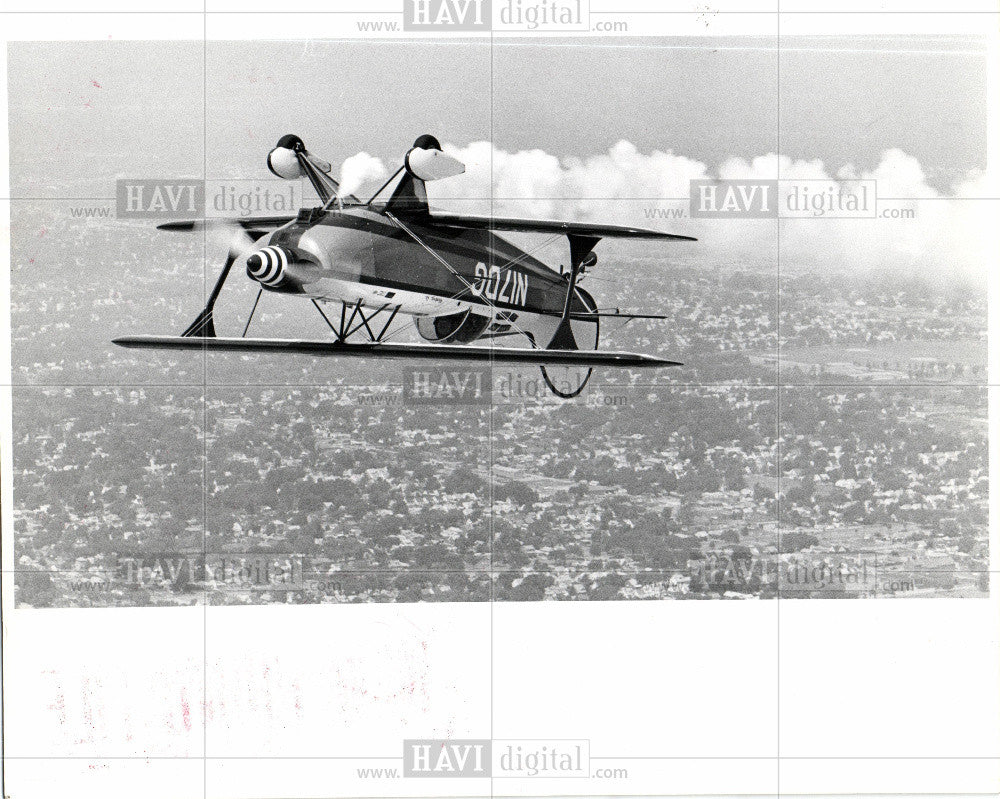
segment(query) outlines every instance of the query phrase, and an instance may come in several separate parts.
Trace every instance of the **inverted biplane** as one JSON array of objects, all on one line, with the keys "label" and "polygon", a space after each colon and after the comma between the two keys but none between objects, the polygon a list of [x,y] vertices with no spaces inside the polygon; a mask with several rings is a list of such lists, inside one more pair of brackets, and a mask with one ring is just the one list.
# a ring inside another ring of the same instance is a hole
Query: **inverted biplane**
[{"label": "inverted biplane", "polygon": [[[253,241],[249,250],[232,247],[202,313],[179,335],[138,335],[113,340],[123,347],[278,353],[375,358],[464,360],[539,365],[550,389],[563,398],[579,395],[595,367],[668,367],[679,363],[632,352],[598,350],[601,319],[664,319],[658,315],[625,313],[618,309],[600,309],[591,295],[578,284],[597,260],[594,248],[602,237],[694,242],[690,237],[625,226],[438,213],[429,208],[425,182],[453,177],[466,171],[463,163],[443,152],[434,136],[420,135],[390,179],[367,201],[343,193],[329,174],[332,166],[311,154],[298,136],[285,135],[267,156],[268,169],[282,179],[308,178],[322,205],[300,210],[296,216],[252,217],[231,220]],[[247,337],[250,323],[264,291],[299,296],[311,301],[333,333],[331,338],[311,340]],[[241,337],[217,337],[213,319],[214,305],[235,262],[243,257],[247,275],[260,289]],[[505,231],[567,236],[570,256],[568,267],[555,270],[496,234]],[[583,367],[586,371],[572,388],[556,387],[545,367]],[[401,329],[389,330],[400,315],[412,317],[412,325],[426,344],[391,341]],[[195,220],[160,224],[162,230],[192,231],[217,220]],[[339,306],[339,312],[324,313],[324,304]]]}]

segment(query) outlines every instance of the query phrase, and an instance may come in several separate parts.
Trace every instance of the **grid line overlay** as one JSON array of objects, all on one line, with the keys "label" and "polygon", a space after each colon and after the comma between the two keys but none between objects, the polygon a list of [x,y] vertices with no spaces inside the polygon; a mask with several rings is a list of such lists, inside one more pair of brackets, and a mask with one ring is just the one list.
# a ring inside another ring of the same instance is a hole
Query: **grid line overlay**
[{"label": "grid line overlay", "polygon": [[[775,406],[776,466],[776,497],[778,551],[782,552],[782,514],[783,504],[782,481],[783,467],[781,425],[782,392],[781,387],[781,364],[783,340],[781,330],[781,296],[782,292],[781,263],[782,244],[781,235],[781,220],[775,220],[776,232],[776,299],[777,359],[777,401]],[[775,720],[776,750],[775,775],[777,796],[781,796],[781,610],[782,591],[779,584],[775,602],[776,642],[775,680],[776,684]],[[775,19],[777,44],[776,57],[776,148],[778,153],[776,178],[780,181],[782,144],[781,133],[781,19],[780,10],[781,0],[776,0],[778,14]]]},{"label": "grid line overlay", "polygon": [[[776,355],[776,380],[772,383],[757,384],[706,382],[672,382],[666,378],[662,383],[596,384],[603,388],[647,388],[672,389],[684,387],[727,388],[776,392],[775,419],[777,502],[777,532],[780,551],[783,526],[781,491],[783,468],[781,409],[783,396],[787,396],[786,389],[802,390],[811,388],[828,389],[841,386],[859,390],[869,389],[967,387],[988,389],[1000,385],[989,381],[990,374],[981,382],[917,383],[909,381],[864,383],[806,382],[787,382],[782,379],[782,372],[781,297],[782,220],[776,220],[776,269],[777,289],[775,298],[778,341]],[[200,383],[22,383],[13,381],[3,384],[19,391],[65,388],[166,387],[178,389],[200,388],[202,416],[200,435],[202,446],[202,556],[210,555],[208,540],[209,426],[208,394],[212,389],[229,388],[292,387],[296,388],[331,387],[326,383],[313,385],[306,383],[210,383],[207,353],[202,362],[202,379]],[[609,755],[591,755],[593,760],[734,760],[774,760],[777,782],[777,795],[781,795],[781,760],[852,760],[861,759],[884,760],[977,760],[992,761],[1000,758],[969,756],[911,757],[889,756],[782,756],[781,707],[781,591],[775,598],[775,619],[777,638],[776,682],[777,686],[775,756],[716,755],[699,757]],[[487,568],[454,570],[428,569],[418,571],[438,574],[453,573],[489,575],[490,631],[490,737],[494,732],[494,650],[503,644],[496,640],[494,624],[495,578],[504,565],[496,563],[494,550],[496,507],[494,488],[498,454],[494,446],[496,431],[494,412],[504,405],[491,398],[488,420],[488,450],[489,464],[488,511],[489,548]],[[213,15],[238,14],[243,12],[210,11],[206,0],[200,14],[203,18],[203,176],[208,174],[208,37],[208,18]],[[778,152],[781,153],[781,14],[804,14],[837,13],[818,11],[782,11],[778,0],[776,11],[716,12],[722,14],[755,14],[775,16],[777,70],[776,75]],[[207,653],[209,638],[209,590],[204,588],[203,602],[202,669],[202,707],[207,706],[209,694]],[[210,795],[208,763],[215,760],[237,760],[242,758],[229,756],[213,756],[209,754],[208,715],[202,711],[202,737],[203,787],[205,799]],[[265,759],[277,760],[399,760],[393,755],[348,756],[274,756]],[[59,760],[156,760],[191,759],[183,757],[134,755],[121,757],[98,757],[84,756],[56,757],[42,756],[36,759]],[[491,141],[495,140],[494,100],[495,37],[490,33],[490,123]],[[207,294],[211,280],[210,271],[218,266],[210,265],[208,235],[205,231],[202,236],[202,280],[203,294]],[[1000,15],[1000,12],[965,11],[949,12],[852,11],[843,13],[875,13],[884,15],[918,13]],[[13,198],[5,198],[11,202],[48,202],[115,199],[96,197],[70,198]],[[686,201],[687,198],[589,198],[577,198],[597,202],[629,202],[635,200]],[[126,15],[137,13],[159,14],[164,13],[198,15],[198,12],[178,11],[113,12],[87,11],[74,13]],[[695,14],[689,11],[675,12],[668,11],[634,12],[624,11],[617,12],[590,12],[594,14]],[[277,11],[264,13],[352,14],[360,12],[331,10],[318,12]],[[408,573],[414,570],[345,570],[345,573]],[[916,200],[996,200],[1000,198],[909,198]],[[333,386],[338,389],[371,388],[369,384]],[[490,777],[490,797],[499,797],[505,794],[494,790],[494,777]],[[32,760],[30,756],[9,757],[4,760]],[[2,15],[48,13],[10,11]],[[383,15],[393,13],[364,10],[364,14]],[[495,201],[504,199],[490,195],[490,215]],[[495,174],[491,153],[490,174]],[[779,159],[778,166],[780,180],[781,163]],[[900,200],[908,198],[879,198]],[[249,756],[245,759],[262,759]]]}]

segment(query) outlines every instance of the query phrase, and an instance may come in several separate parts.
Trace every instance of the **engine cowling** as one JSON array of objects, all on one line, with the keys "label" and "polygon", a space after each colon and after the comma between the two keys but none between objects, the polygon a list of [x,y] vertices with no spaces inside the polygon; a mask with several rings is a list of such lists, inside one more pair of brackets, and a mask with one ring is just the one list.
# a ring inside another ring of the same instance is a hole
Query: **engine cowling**
[{"label": "engine cowling", "polygon": [[426,340],[439,343],[467,344],[480,337],[485,331],[491,321],[490,317],[474,314],[470,311],[459,312],[459,313],[435,317],[418,317],[416,325],[419,335]]}]

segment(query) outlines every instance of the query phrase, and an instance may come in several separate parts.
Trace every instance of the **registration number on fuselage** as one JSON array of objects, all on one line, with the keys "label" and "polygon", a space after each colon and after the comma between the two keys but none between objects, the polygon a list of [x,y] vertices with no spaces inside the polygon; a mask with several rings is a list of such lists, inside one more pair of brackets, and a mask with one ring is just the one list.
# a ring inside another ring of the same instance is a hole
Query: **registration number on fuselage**
[{"label": "registration number on fuselage", "polygon": [[488,267],[480,261],[475,268],[475,276],[471,290],[478,296],[484,297],[488,300],[522,306],[526,306],[528,287],[528,276],[512,269],[501,270],[498,266],[494,265]]}]

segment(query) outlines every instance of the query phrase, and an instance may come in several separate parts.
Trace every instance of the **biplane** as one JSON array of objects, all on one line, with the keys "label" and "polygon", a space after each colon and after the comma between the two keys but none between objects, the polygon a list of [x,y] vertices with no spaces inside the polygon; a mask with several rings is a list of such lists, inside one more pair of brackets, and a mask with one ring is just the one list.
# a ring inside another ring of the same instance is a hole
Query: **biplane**
[{"label": "biplane", "polygon": [[[227,221],[240,227],[251,244],[245,248],[232,246],[201,314],[179,335],[138,335],[114,339],[122,347],[296,354],[308,356],[454,360],[540,365],[547,386],[560,397],[578,396],[596,367],[667,367],[681,364],[636,352],[598,350],[601,320],[663,319],[667,317],[601,308],[579,282],[598,259],[593,250],[602,238],[646,239],[677,242],[696,241],[691,237],[626,226],[468,215],[431,211],[425,184],[464,173],[465,165],[444,152],[438,140],[429,134],[418,137],[394,174],[366,201],[345,193],[330,175],[331,165],[310,153],[297,135],[284,135],[266,157],[269,170],[284,180],[308,179],[322,204],[302,209],[294,216],[244,217]],[[264,291],[299,296],[311,302],[333,334],[312,340],[255,337],[246,335]],[[240,259],[259,292],[241,336],[218,337],[213,318],[214,306],[234,264]],[[505,232],[536,233],[568,238],[570,263],[555,270],[497,234]],[[582,376],[570,388],[551,379],[545,367],[580,367]],[[206,219],[161,223],[162,231],[192,231],[221,221]],[[406,316],[424,344],[397,341],[401,326],[392,324]]]}]

